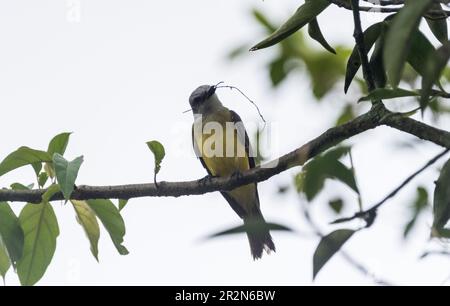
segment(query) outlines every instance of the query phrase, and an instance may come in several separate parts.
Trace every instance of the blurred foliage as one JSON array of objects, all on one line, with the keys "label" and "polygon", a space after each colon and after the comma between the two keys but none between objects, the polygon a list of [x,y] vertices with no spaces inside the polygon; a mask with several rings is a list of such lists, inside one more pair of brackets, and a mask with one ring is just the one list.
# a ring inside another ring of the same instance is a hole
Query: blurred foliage
[{"label": "blurred foliage", "polygon": [[416,224],[417,221],[419,217],[429,206],[429,198],[427,190],[423,187],[421,186],[417,188],[416,198],[413,203],[410,207],[411,213],[412,211],[412,216],[409,222],[406,224],[403,235],[404,235],[404,238],[407,238]]},{"label": "blurred foliage", "polygon": [[433,209],[433,213],[434,217],[432,229],[433,233],[431,234],[436,237],[441,237],[450,238],[448,234],[450,232],[450,228],[445,228],[447,224],[450,219],[450,160],[448,160],[442,169],[439,177],[435,184],[437,185],[434,192]]},{"label": "blurred foliage", "polygon": [[[59,227],[57,217],[49,200],[58,192],[62,192],[67,201],[75,188],[75,183],[83,158],[79,157],[69,163],[64,157],[71,133],[61,133],[52,138],[46,151],[33,149],[23,146],[10,154],[0,162],[0,176],[23,166],[31,166],[35,173],[40,188],[45,188],[41,203],[25,205],[21,211],[19,217],[16,216],[7,202],[0,202],[0,275],[4,278],[10,266],[14,267],[13,271],[17,274],[22,285],[34,285],[42,278],[51,262],[55,251],[59,234]],[[93,256],[98,260],[98,243],[100,236],[99,219],[109,234],[120,255],[128,255],[128,250],[122,245],[125,232],[125,225],[118,208],[109,200],[70,201],[74,209],[76,218],[88,238]],[[10,188],[14,190],[29,190],[33,188],[33,184],[27,185],[20,183],[13,183]],[[118,204],[123,208],[125,201]]]},{"label": "blurred foliage", "polygon": [[[269,60],[266,67],[269,73],[270,80],[275,88],[281,85],[284,80],[292,73],[298,71],[305,71],[311,81],[312,90],[315,97],[319,100],[326,96],[345,75],[345,71],[346,61],[351,51],[343,46],[335,46],[336,55],[329,52],[329,51],[316,48],[304,36],[303,32],[299,31],[279,43],[276,47],[277,51],[273,58]],[[278,27],[273,23],[260,11],[253,11],[253,15],[255,19],[264,29],[269,34],[273,32]],[[229,58],[234,59],[246,53],[248,49],[247,44],[236,48],[230,52]]]},{"label": "blurred foliage", "polygon": [[343,156],[349,153],[350,147],[337,147],[326,152],[316,157],[303,166],[302,171],[295,176],[295,183],[298,192],[305,195],[308,201],[312,201],[324,188],[325,179],[331,179],[339,181],[345,184],[358,194],[359,192],[354,175],[354,171],[350,168],[343,164],[340,160]]},{"label": "blurred foliage", "polygon": [[146,143],[151,152],[153,153],[154,157],[154,183],[157,184],[156,177],[159,172],[161,168],[161,164],[165,156],[165,150],[163,145],[159,142],[155,140],[151,140],[153,141],[149,141]]},{"label": "blurred foliage", "polygon": [[332,257],[336,253],[337,253],[342,246],[352,237],[355,232],[354,230],[345,229],[337,230],[322,238],[318,246],[317,247],[313,257],[313,280],[317,275],[318,273],[323,267]]},{"label": "blurred foliage", "polygon": [[[382,100],[408,98],[414,108],[402,114],[409,116],[420,106],[422,114],[429,109],[435,120],[450,111],[450,107],[443,101],[450,98],[445,88],[450,81],[450,70],[447,65],[450,57],[447,22],[441,4],[433,0],[411,0],[402,2],[398,13],[388,15],[383,21],[370,25],[363,34],[363,41],[369,60],[369,66],[377,89],[369,91],[359,74],[362,66],[358,47],[330,46],[320,26],[319,15],[333,5],[327,0],[305,0],[293,14],[281,25],[273,23],[260,11],[253,11],[253,17],[268,35],[251,49],[252,51],[274,46],[273,56],[265,63],[273,88],[280,87],[292,73],[300,72],[307,76],[311,83],[311,92],[318,102],[334,92],[346,92],[353,82],[361,100],[379,104]],[[53,258],[59,234],[59,225],[50,200],[60,191],[68,201],[74,192],[77,175],[83,160],[81,156],[70,162],[64,157],[71,133],[61,133],[51,140],[46,151],[22,146],[4,158],[0,163],[0,177],[23,166],[29,166],[33,169],[38,186],[44,190],[41,203],[25,205],[17,217],[7,202],[0,202],[0,275],[4,278],[12,266],[22,285],[32,285],[39,281],[46,271]],[[335,180],[349,187],[358,197],[359,214],[363,214],[361,197],[356,178],[350,147],[338,146],[311,159],[295,177],[295,187],[310,203],[323,191],[327,180]],[[120,255],[125,255],[129,252],[123,244],[126,231],[125,224],[120,212],[127,204],[127,200],[120,200],[117,207],[110,199],[93,199],[85,201],[70,201],[75,212],[75,216],[87,237],[93,257],[98,260],[98,243],[100,236],[99,220],[103,225]],[[432,237],[447,242],[450,238],[450,161],[446,161],[434,187]],[[313,257],[313,278],[355,233],[364,228],[354,229],[338,229],[323,237],[317,247]],[[408,236],[431,201],[425,186],[417,187],[416,199],[410,204],[411,216],[404,229],[404,238]],[[336,110],[336,125],[343,124],[357,116],[357,99],[352,98],[353,103],[344,100]],[[166,152],[159,141],[151,141],[146,143],[154,156],[154,182]],[[345,205],[342,197],[336,197],[327,201],[328,207],[339,215]],[[441,43],[436,47],[419,26],[424,18],[434,38]],[[245,225],[216,233],[213,237],[249,231]],[[242,56],[247,50],[248,43],[232,50],[229,55],[230,60]],[[33,184],[13,183],[11,190],[30,190]],[[289,227],[269,222],[268,229],[290,231]],[[260,132],[256,136],[258,163],[264,159],[260,151]],[[371,225],[377,216],[375,210],[368,216],[367,227]],[[347,166],[342,159],[349,154],[351,166]],[[350,0],[339,0],[346,7],[351,4]],[[279,187],[279,193],[285,193],[289,187]],[[342,223],[355,218],[341,218]],[[448,250],[436,253],[448,255]],[[382,5],[389,6],[393,3],[387,1]],[[449,0],[439,0],[447,5]],[[308,31],[302,31],[307,25]],[[262,224],[251,224],[256,227]]]},{"label": "blurred foliage", "polygon": [[[250,49],[253,51],[273,46],[265,67],[273,87],[278,89],[291,75],[299,73],[307,77],[311,81],[312,94],[318,102],[332,94],[347,92],[353,83],[351,102],[340,99],[331,99],[336,107],[335,125],[341,125],[355,118],[360,110],[358,102],[365,101],[374,103],[385,99],[388,107],[397,107],[397,101],[402,101],[401,107],[407,110],[402,112],[406,116],[411,116],[421,109],[423,115],[427,111],[434,123],[438,123],[442,115],[450,113],[449,94],[445,89],[450,81],[450,69],[447,65],[450,58],[450,45],[446,18],[430,18],[429,13],[438,14],[443,10],[442,5],[431,0],[407,0],[398,13],[388,14],[384,20],[368,26],[363,33],[363,39],[376,89],[369,93],[361,72],[361,62],[358,49],[355,45],[350,49],[344,46],[331,46],[326,39],[326,28],[323,33],[318,17],[330,5],[325,1],[317,1],[305,0],[289,19],[280,24],[273,22],[261,11],[253,11],[252,16],[266,33],[266,38]],[[309,161],[295,177],[294,184],[298,193],[305,196],[308,202],[313,201],[324,189],[326,180],[336,180],[350,187],[358,195],[359,210],[362,211],[362,202],[357,185],[352,161],[350,155],[351,167],[347,166],[340,160],[349,153],[350,148],[345,146],[331,149]],[[434,218],[432,235],[443,239],[450,238],[450,230],[446,226],[450,216],[450,167],[448,162],[444,167],[436,184],[433,203]],[[323,266],[356,231],[344,229],[333,232],[322,239],[314,255],[314,277]],[[408,205],[410,213],[403,232],[405,239],[410,236],[420,217],[427,209],[431,200],[425,186],[418,186],[414,200]],[[328,206],[334,213],[340,214],[344,206],[343,197],[335,197],[327,201]],[[230,54],[229,59],[241,58],[247,51],[247,47],[255,42],[250,42],[236,48]],[[425,35],[418,26],[424,18],[434,38]],[[415,148],[420,142],[410,142],[408,148]],[[441,45],[436,47],[431,41],[435,38]],[[342,0],[347,5],[351,5],[350,0]],[[375,220],[376,212],[370,216]],[[449,254],[445,250],[439,254]],[[360,99],[352,97],[359,94]],[[440,1],[447,5],[449,1]],[[349,29],[348,33],[353,33],[353,29]]]}]

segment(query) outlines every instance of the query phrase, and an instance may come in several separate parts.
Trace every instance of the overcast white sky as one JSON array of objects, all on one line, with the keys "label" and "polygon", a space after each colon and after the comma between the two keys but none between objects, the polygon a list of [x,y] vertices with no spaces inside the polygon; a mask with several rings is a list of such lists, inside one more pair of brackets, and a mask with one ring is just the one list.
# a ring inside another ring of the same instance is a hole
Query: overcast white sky
[{"label": "overcast white sky", "polygon": [[[262,65],[273,50],[250,53],[238,62],[230,63],[225,58],[229,50],[243,42],[257,42],[265,35],[249,16],[250,9],[257,6],[274,18],[286,18],[302,1],[215,0],[165,1],[123,0],[86,0],[74,1],[52,0],[0,1],[0,98],[2,105],[0,158],[22,145],[44,150],[50,138],[63,131],[74,131],[66,155],[71,159],[83,154],[85,158],[77,183],[99,185],[148,182],[152,181],[153,157],[144,143],[155,138],[166,146],[167,155],[158,179],[174,181],[195,179],[205,176],[204,170],[194,157],[190,145],[192,114],[182,114],[188,107],[188,96],[198,85],[223,81],[240,87],[258,103],[265,117],[274,127],[275,155],[291,150],[324,131],[337,115],[333,99],[320,104],[313,103],[307,78],[291,77],[280,90],[272,91]],[[123,212],[127,228],[124,245],[131,251],[127,257],[118,255],[104,229],[100,243],[100,264],[90,254],[88,242],[69,205],[54,204],[61,230],[55,256],[40,285],[136,284],[200,285],[229,284],[311,285],[312,255],[318,241],[301,235],[310,231],[301,216],[298,197],[293,193],[283,196],[276,195],[277,185],[291,184],[296,168],[259,185],[261,205],[267,220],[284,224],[296,229],[296,233],[272,233],[278,252],[254,263],[251,258],[247,238],[243,235],[205,241],[201,240],[209,234],[241,223],[219,193],[177,198],[147,198],[131,200]],[[439,284],[449,276],[448,259],[436,257],[417,261],[427,243],[430,219],[422,221],[411,242],[403,243],[400,237],[416,183],[433,181],[437,175],[436,166],[415,182],[397,198],[382,209],[374,226],[352,238],[344,248],[377,275],[397,284]],[[385,127],[351,140],[356,144],[353,152],[360,186],[366,206],[375,202],[441,149],[427,144],[416,150],[395,151],[392,146],[393,140],[411,138]],[[352,44],[351,14],[333,7],[320,18],[324,32],[332,43]],[[337,256],[320,273],[315,284],[372,284],[371,280],[363,276]],[[346,193],[349,201],[356,206],[356,199],[350,190],[336,183],[327,183],[328,194],[315,201],[313,212],[327,233],[335,228],[325,225],[334,218],[323,203],[332,194]],[[225,90],[219,94],[225,104],[239,113],[246,123],[259,122],[255,109],[237,94]],[[33,171],[27,167],[0,177],[0,186],[5,187],[14,182],[30,183],[34,181]],[[70,7],[80,4],[80,19],[70,14]],[[6,279],[7,284],[18,284],[17,276],[10,272]],[[333,98],[352,100],[341,95]],[[18,213],[22,204],[14,204]],[[353,212],[349,204],[347,214]]]}]

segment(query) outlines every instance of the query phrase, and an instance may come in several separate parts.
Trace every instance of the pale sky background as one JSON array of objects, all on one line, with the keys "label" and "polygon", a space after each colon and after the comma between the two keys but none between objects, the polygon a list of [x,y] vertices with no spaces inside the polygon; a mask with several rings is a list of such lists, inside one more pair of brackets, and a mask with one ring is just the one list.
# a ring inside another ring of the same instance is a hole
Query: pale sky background
[{"label": "pale sky background", "polygon": [[[74,1],[52,0],[2,0],[0,4],[0,98],[2,105],[0,158],[22,145],[43,150],[54,135],[67,131],[74,132],[65,155],[69,160],[83,154],[85,159],[76,184],[100,185],[151,182],[153,173],[153,156],[144,144],[155,138],[165,144],[167,155],[158,179],[172,181],[198,179],[206,173],[195,157],[190,146],[192,114],[182,114],[188,107],[188,96],[198,85],[223,81],[241,88],[258,103],[265,117],[274,127],[274,156],[286,153],[323,132],[336,117],[335,99],[356,100],[357,96],[333,95],[321,104],[314,103],[307,77],[293,76],[277,91],[271,90],[266,70],[262,66],[273,50],[250,53],[232,64],[226,60],[226,54],[234,47],[244,42],[258,42],[265,34],[249,15],[251,8],[260,8],[275,20],[288,17],[302,1],[214,0],[166,1],[122,0],[86,0]],[[120,257],[103,227],[99,248],[100,263],[96,262],[89,250],[89,245],[70,205],[54,204],[61,232],[53,261],[39,285],[305,285],[312,284],[312,255],[319,240],[301,236],[310,231],[301,215],[298,196],[292,192],[285,196],[276,195],[277,186],[289,184],[299,169],[293,169],[259,185],[262,210],[267,220],[284,224],[294,229],[295,233],[272,233],[278,252],[255,262],[251,259],[247,238],[243,235],[202,241],[209,234],[241,223],[219,193],[177,198],[145,198],[132,200],[122,212],[128,230],[124,242],[131,254]],[[419,261],[419,257],[425,249],[434,249],[436,244],[427,242],[431,218],[423,219],[407,244],[400,238],[417,183],[431,183],[438,175],[436,166],[417,179],[395,199],[382,208],[374,226],[356,235],[345,245],[345,249],[377,275],[396,284],[441,284],[450,274],[448,258],[434,257]],[[415,150],[396,150],[392,144],[399,139],[407,140],[412,137],[387,128],[380,128],[350,140],[355,144],[353,154],[364,202],[369,207],[442,149],[430,144],[421,146]],[[333,7],[319,18],[324,33],[332,44],[352,44],[352,20],[349,12]],[[322,270],[314,284],[348,284],[369,285],[374,283],[350,266],[338,255]],[[327,183],[327,192],[313,203],[313,213],[326,233],[336,228],[327,225],[334,217],[324,203],[331,195],[345,193],[349,202],[346,214],[351,214],[358,204],[352,191],[338,183]],[[248,125],[259,120],[255,109],[236,93],[224,90],[218,94],[226,105],[237,111]],[[0,186],[5,187],[14,182],[30,183],[35,180],[31,167],[25,167],[1,177]],[[71,3],[80,4],[80,21],[71,19],[68,9]],[[17,275],[9,271],[6,284],[18,284]],[[372,23],[378,16],[363,15],[365,20]],[[13,203],[17,214],[23,204]]]}]

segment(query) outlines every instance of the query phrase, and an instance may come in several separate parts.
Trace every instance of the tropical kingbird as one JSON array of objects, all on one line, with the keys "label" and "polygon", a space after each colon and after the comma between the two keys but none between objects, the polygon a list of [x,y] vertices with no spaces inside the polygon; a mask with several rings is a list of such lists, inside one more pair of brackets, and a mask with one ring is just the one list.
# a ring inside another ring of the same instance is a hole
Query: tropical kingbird
[{"label": "tropical kingbird", "polygon": [[[203,85],[194,90],[189,99],[194,116],[194,123],[192,129],[192,140],[195,153],[210,176],[231,176],[255,167],[255,160],[251,150],[248,136],[241,119],[238,114],[222,105],[216,93],[217,86]],[[228,191],[221,192],[234,211],[243,219],[250,245],[252,255],[254,259],[261,258],[264,249],[268,253],[276,250],[261,210],[256,182]]]}]

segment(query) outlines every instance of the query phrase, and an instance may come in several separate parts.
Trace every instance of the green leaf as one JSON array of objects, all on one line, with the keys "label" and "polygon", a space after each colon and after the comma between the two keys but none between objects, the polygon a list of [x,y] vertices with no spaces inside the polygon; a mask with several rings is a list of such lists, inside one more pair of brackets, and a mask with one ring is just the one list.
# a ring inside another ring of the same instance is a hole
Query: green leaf
[{"label": "green leaf", "polygon": [[318,273],[323,267],[340,249],[355,232],[354,230],[345,229],[337,230],[322,238],[314,254],[313,259],[313,278],[314,280]]},{"label": "green leaf", "polygon": [[228,53],[227,57],[229,60],[233,60],[237,58],[242,55],[246,54],[248,51],[248,46],[246,45],[242,45],[235,48]]},{"label": "green leaf", "polygon": [[434,84],[439,81],[442,73],[447,65],[450,58],[450,43],[446,42],[443,46],[439,48],[436,52],[431,54],[426,60],[426,67],[423,76],[422,81],[421,104],[423,110],[427,103]]},{"label": "green leaf", "polygon": [[0,275],[2,276],[4,283],[5,281],[5,277],[11,265],[11,263],[5,246],[0,237]]},{"label": "green leaf", "polygon": [[126,231],[124,222],[120,213],[116,206],[109,200],[103,199],[99,199],[97,200],[88,200],[87,203],[92,209],[101,221],[105,228],[109,233],[112,240],[116,248],[121,255],[126,255],[130,252],[122,245],[124,236]]},{"label": "green leaf", "polygon": [[400,82],[401,76],[408,54],[411,43],[412,34],[418,29],[421,17],[426,11],[433,1],[434,0],[409,0],[396,16],[392,20],[390,27],[387,33],[384,52],[385,66],[389,81],[392,87],[396,88]]},{"label": "green leaf", "polygon": [[52,156],[56,153],[61,154],[59,155],[64,155],[66,149],[69,141],[70,135],[73,133],[63,133],[56,135],[50,142],[48,146],[47,152]]},{"label": "green leaf", "polygon": [[433,228],[438,231],[444,228],[450,218],[450,160],[448,160],[442,169],[439,177],[436,183],[434,194],[433,213],[434,213]]},{"label": "green leaf", "polygon": [[[345,72],[345,62],[351,51],[342,47],[336,47],[337,53],[335,56],[326,51],[312,51],[314,52],[305,51],[302,57],[305,64],[311,80],[311,83],[314,96],[319,100],[332,90],[336,84],[340,82]],[[296,58],[295,54],[293,57]]]},{"label": "green leaf", "polygon": [[450,229],[446,228],[441,228],[443,229],[437,229],[439,230],[433,229],[432,232],[432,237],[444,238],[445,239],[450,239]]},{"label": "green leaf", "polygon": [[273,25],[265,16],[261,11],[257,10],[253,10],[253,15],[257,22],[261,25],[270,33],[276,31],[276,26]]},{"label": "green leaf", "polygon": [[[348,60],[347,65],[344,90],[346,94],[349,87],[357,72],[361,66],[361,62],[357,46],[355,46]],[[384,26],[384,22],[380,22],[370,26],[363,34],[364,38],[364,42],[366,53],[370,51],[372,47],[380,36]]]},{"label": "green leaf", "polygon": [[35,163],[49,162],[51,161],[51,157],[47,152],[36,150],[26,147],[21,147],[15,151],[7,156],[0,164],[0,176],[13,170],[26,165],[31,165]]},{"label": "green leaf", "polygon": [[428,205],[428,193],[426,189],[422,187],[418,187],[417,190],[416,194],[416,198],[411,208],[412,210],[412,217],[405,227],[403,235],[406,239],[414,227],[419,216],[424,210]]},{"label": "green leaf", "polygon": [[250,232],[257,232],[265,230],[274,231],[291,231],[293,230],[283,225],[278,224],[274,223],[251,222],[241,226],[233,227],[233,228],[218,232],[207,237],[208,239],[222,236],[234,234],[238,234]]},{"label": "green leaf", "polygon": [[56,241],[59,234],[59,229],[57,220],[52,207],[49,203],[44,203],[38,204],[27,204],[22,210],[19,217],[20,223],[25,235],[25,239],[23,255],[19,261],[17,267],[17,272],[22,285],[32,285],[39,281],[44,274],[53,257],[56,247]]},{"label": "green leaf", "polygon": [[55,172],[56,177],[58,182],[60,186],[65,199],[69,200],[75,186],[75,182],[81,165],[83,161],[83,156],[78,157],[69,163],[61,154],[55,153],[53,156],[53,161]]},{"label": "green leaf", "polygon": [[44,165],[44,169],[48,176],[49,177],[53,179],[55,177],[55,173],[54,168],[52,164],[53,163],[45,163]]},{"label": "green leaf", "polygon": [[14,183],[10,185],[11,189],[16,190],[29,190],[33,188],[31,187],[30,189],[29,187],[24,185],[20,183]]},{"label": "green leaf", "polygon": [[359,192],[354,175],[353,171],[346,166],[342,163],[338,161],[336,162],[332,162],[328,165],[330,166],[327,172],[327,176],[331,178],[336,179],[340,181],[348,186],[352,189],[358,194],[359,194]]},{"label": "green leaf", "polygon": [[336,199],[329,201],[329,205],[332,210],[337,214],[339,214],[341,212],[344,205],[344,203],[342,199]]},{"label": "green leaf", "polygon": [[23,253],[24,239],[24,233],[20,225],[19,220],[16,216],[13,211],[10,207],[8,203],[4,202],[0,202],[0,238],[6,248],[10,258],[10,260],[15,268],[17,261],[21,258]]},{"label": "green leaf", "polygon": [[60,186],[57,184],[52,184],[42,196],[42,201],[45,202],[49,202],[52,197],[57,193],[61,191]]},{"label": "green leaf", "polygon": [[427,190],[423,187],[419,186],[417,189],[417,196],[415,201],[413,204],[413,208],[415,213],[421,212],[424,209],[428,206],[428,194]]},{"label": "green leaf", "polygon": [[432,10],[436,12],[442,12],[443,16],[445,16],[445,18],[437,19],[432,19],[426,18],[426,22],[427,22],[430,29],[436,38],[442,43],[446,43],[448,40],[448,30],[447,26],[446,15],[444,11],[439,3],[433,3],[430,8],[430,10]]},{"label": "green leaf", "polygon": [[384,69],[384,56],[383,49],[384,51],[385,33],[385,27],[383,27],[380,36],[376,41],[374,50],[370,58],[369,64],[372,72],[374,81],[377,88],[382,88],[386,87],[387,79],[386,71]]},{"label": "green leaf", "polygon": [[146,143],[148,147],[151,151],[153,154],[155,159],[154,176],[155,184],[156,182],[156,176],[159,172],[161,168],[161,163],[165,156],[165,150],[163,146],[160,142],[153,140],[155,141],[150,141]]},{"label": "green leaf", "polygon": [[298,193],[306,192],[304,190],[305,180],[307,173],[306,171],[301,171],[295,176],[294,181],[295,186]]},{"label": "green leaf", "polygon": [[293,16],[288,19],[285,23],[268,37],[250,49],[252,51],[253,51],[269,47],[274,45],[288,37],[297,31],[310,22],[331,4],[326,0],[306,0],[304,4],[300,6]]},{"label": "green leaf", "polygon": [[336,52],[328,43],[324,37],[322,33],[318,22],[316,18],[314,18],[309,22],[308,27],[308,32],[311,38],[315,40],[322,45],[325,49],[334,54],[336,54]]},{"label": "green leaf", "polygon": [[100,230],[96,215],[90,206],[85,201],[71,200],[73,206],[76,213],[76,218],[78,222],[82,227],[90,243],[90,249],[94,257],[98,262],[98,243],[100,235]]},{"label": "green leaf", "polygon": [[42,163],[38,162],[36,163],[32,163],[31,165],[32,167],[35,172],[36,176],[38,176],[42,168]]},{"label": "green leaf", "polygon": [[45,172],[41,172],[43,173],[40,173],[38,177],[38,181],[39,187],[43,187],[46,183],[48,179],[48,174]]},{"label": "green leaf", "polygon": [[397,98],[406,97],[419,96],[420,94],[421,93],[400,88],[392,89],[380,88],[374,90],[368,95],[359,99],[358,102],[367,101],[380,100],[380,99],[384,100]]},{"label": "green leaf", "polygon": [[119,211],[120,211],[125,207],[128,202],[128,200],[124,199],[119,199]]},{"label": "green leaf", "polygon": [[351,149],[351,147],[347,146],[340,146],[335,148],[334,148],[327,151],[323,154],[321,156],[326,159],[330,159],[337,160],[343,157],[349,153]]}]

